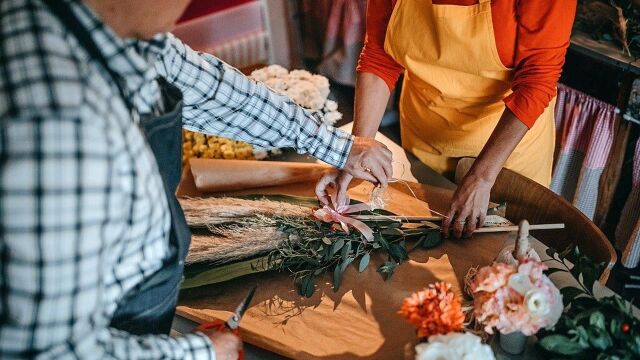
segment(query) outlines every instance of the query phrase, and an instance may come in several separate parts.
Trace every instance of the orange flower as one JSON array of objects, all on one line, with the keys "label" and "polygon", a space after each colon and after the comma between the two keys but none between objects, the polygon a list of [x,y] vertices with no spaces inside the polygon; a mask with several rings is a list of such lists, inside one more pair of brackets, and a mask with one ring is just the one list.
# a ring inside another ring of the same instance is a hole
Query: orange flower
[{"label": "orange flower", "polygon": [[451,291],[451,284],[442,282],[438,282],[434,284],[430,284],[428,288],[413,294],[409,297],[405,298],[401,307],[398,313],[408,319],[408,321],[418,328],[418,336],[427,338],[432,335],[449,333],[463,330],[464,315],[462,311],[460,299]]}]

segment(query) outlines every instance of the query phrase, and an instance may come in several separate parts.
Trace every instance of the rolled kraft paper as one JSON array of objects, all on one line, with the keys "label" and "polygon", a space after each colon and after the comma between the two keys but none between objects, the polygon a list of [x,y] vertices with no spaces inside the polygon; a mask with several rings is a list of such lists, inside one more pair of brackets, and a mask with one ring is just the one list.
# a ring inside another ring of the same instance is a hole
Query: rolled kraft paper
[{"label": "rolled kraft paper", "polygon": [[323,173],[331,168],[330,166],[311,163],[239,160],[202,159],[192,158],[189,163],[196,187],[200,192],[217,192],[232,191],[273,186],[287,185],[296,183],[314,181],[320,178]]}]

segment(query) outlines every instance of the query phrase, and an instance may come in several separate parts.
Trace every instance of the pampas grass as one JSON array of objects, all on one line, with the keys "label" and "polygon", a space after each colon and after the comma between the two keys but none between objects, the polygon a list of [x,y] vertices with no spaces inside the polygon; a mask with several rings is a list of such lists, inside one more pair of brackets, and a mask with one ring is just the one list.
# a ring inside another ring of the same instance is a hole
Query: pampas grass
[{"label": "pampas grass", "polygon": [[186,261],[186,267],[197,265],[216,266],[252,258],[260,255],[264,255],[276,249],[284,240],[288,239],[288,235],[279,230],[276,218],[308,218],[311,212],[308,207],[282,202],[265,199],[254,200],[224,197],[211,197],[207,198],[181,198],[180,202],[189,225],[194,231],[190,248]]},{"label": "pampas grass", "polygon": [[208,228],[212,226],[233,223],[238,223],[246,221],[252,221],[257,215],[287,217],[309,217],[311,214],[309,207],[292,204],[285,202],[273,201],[266,199],[252,200],[239,198],[223,197],[209,197],[207,198],[182,198],[179,200],[189,226],[194,227]]}]

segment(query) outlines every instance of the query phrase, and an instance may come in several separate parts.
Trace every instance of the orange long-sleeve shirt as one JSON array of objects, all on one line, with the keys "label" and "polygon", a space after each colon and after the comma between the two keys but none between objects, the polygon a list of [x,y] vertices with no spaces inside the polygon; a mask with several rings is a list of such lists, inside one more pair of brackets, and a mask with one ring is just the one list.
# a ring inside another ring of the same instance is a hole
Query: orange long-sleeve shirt
[{"label": "orange long-sleeve shirt", "polygon": [[[494,30],[498,53],[503,64],[507,67],[515,69],[512,87],[513,93],[504,99],[506,106],[528,127],[532,126],[556,94],[556,87],[564,62],[576,9],[577,0],[492,0],[491,4]],[[392,12],[397,0],[368,0],[367,15],[367,26],[365,44],[360,56],[357,71],[373,73],[381,77],[392,90],[404,69],[383,50],[387,26]],[[433,0],[433,4],[444,4],[466,6],[477,4],[477,0]]]}]

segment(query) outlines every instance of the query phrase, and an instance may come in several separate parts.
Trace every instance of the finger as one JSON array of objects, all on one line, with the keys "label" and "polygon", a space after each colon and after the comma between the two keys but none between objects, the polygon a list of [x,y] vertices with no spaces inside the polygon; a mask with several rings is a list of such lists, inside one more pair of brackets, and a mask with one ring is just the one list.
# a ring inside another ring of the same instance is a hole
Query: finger
[{"label": "finger", "polygon": [[486,218],[487,215],[486,212],[481,212],[478,221],[478,223],[477,227],[479,228],[483,226],[485,226],[484,225]]},{"label": "finger", "polygon": [[463,236],[462,235],[466,222],[468,222],[469,212],[463,209],[455,220],[453,224],[453,229],[454,237],[458,239],[459,239]]},{"label": "finger", "polygon": [[355,170],[349,173],[351,174],[354,178],[356,178],[368,181],[372,183],[377,183],[377,179],[375,177],[371,172],[363,170]]},{"label": "finger", "polygon": [[393,177],[393,168],[392,163],[390,160],[388,161],[384,159],[379,159],[379,162],[381,167],[385,173],[388,179]]},{"label": "finger", "polygon": [[478,221],[480,215],[479,211],[475,211],[468,219],[466,226],[464,229],[463,236],[465,238],[470,238],[475,230],[476,230]]},{"label": "finger", "polygon": [[375,177],[377,185],[386,186],[388,182],[388,180],[387,176],[384,171],[379,164],[375,163],[377,164],[372,164],[370,170],[371,174]]},{"label": "finger", "polygon": [[442,227],[441,231],[443,236],[446,238],[448,238],[450,234],[450,230],[451,228],[452,222],[455,216],[455,209],[452,208],[445,217],[442,222]]},{"label": "finger", "polygon": [[315,193],[320,202],[327,206],[331,202],[327,192],[327,187],[334,182],[335,174],[331,173],[326,173],[328,174],[323,175],[316,185],[315,189]]},{"label": "finger", "polygon": [[350,203],[349,198],[347,194],[348,186],[351,180],[351,176],[349,175],[343,175],[338,179],[337,184],[337,201],[338,205],[346,205]]}]

